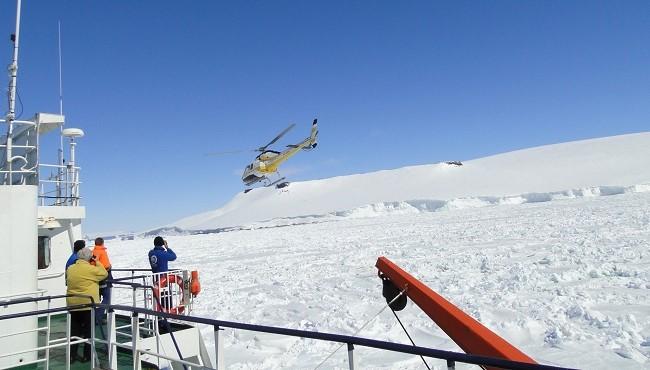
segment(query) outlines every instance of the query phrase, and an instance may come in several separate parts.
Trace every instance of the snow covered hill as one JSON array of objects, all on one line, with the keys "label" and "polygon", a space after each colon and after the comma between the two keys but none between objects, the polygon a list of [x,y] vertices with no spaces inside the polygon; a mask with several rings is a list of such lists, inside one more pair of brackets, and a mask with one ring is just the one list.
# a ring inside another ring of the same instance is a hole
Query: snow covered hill
[{"label": "snow covered hill", "polygon": [[276,223],[294,224],[311,222],[325,218],[354,217],[386,212],[408,213],[453,208],[477,207],[493,204],[513,204],[546,201],[554,199],[598,195],[610,195],[645,189],[650,185],[650,132],[550,145],[521,150],[468,161],[459,166],[444,163],[408,167],[370,173],[293,183],[285,190],[270,188],[256,189],[246,194],[240,192],[231,201],[221,208],[182,219],[167,226],[188,230],[211,230],[223,228],[250,226],[258,222],[272,220]]}]

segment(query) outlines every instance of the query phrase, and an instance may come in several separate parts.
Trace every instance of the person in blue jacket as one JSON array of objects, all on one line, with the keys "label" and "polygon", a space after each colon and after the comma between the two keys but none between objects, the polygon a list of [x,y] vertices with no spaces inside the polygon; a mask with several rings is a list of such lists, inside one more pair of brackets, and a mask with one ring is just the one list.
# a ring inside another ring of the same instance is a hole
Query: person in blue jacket
[{"label": "person in blue jacket", "polygon": [[76,240],[73,245],[73,252],[72,254],[67,261],[65,266],[65,270],[67,270],[70,266],[74,264],[78,258],[77,253],[86,246],[86,244],[84,240]]},{"label": "person in blue jacket", "polygon": [[148,254],[150,266],[153,273],[159,273],[168,271],[168,262],[176,260],[177,256],[176,255],[171,248],[169,248],[166,241],[160,236],[154,237],[154,248],[150,250]]}]

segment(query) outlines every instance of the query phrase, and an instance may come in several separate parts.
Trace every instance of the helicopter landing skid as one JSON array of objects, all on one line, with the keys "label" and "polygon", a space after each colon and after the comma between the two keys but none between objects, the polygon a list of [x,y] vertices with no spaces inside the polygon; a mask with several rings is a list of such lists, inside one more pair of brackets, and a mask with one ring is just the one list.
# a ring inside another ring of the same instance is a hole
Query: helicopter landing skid
[{"label": "helicopter landing skid", "polygon": [[266,187],[270,187],[279,183],[284,180],[285,180],[285,177],[282,177],[272,182],[267,185],[266,186]]}]

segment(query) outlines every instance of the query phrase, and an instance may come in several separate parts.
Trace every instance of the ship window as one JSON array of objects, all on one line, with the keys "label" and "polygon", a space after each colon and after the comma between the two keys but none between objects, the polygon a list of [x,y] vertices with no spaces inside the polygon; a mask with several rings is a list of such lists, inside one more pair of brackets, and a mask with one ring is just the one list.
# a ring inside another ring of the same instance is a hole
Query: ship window
[{"label": "ship window", "polygon": [[51,238],[44,236],[38,236],[38,269],[45,269],[49,267],[51,262],[50,245]]}]

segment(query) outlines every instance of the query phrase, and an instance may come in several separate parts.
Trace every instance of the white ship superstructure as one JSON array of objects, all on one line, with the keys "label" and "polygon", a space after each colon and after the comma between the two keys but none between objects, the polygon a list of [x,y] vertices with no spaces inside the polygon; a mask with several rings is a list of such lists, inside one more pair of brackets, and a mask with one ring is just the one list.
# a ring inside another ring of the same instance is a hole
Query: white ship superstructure
[{"label": "white ship superstructure", "polygon": [[[75,138],[84,135],[80,129],[63,129],[64,117],[60,114],[37,113],[29,120],[21,120],[16,115],[16,95],[18,76],[18,58],[20,34],[20,2],[18,2],[16,17],[16,31],[11,37],[13,45],[13,58],[8,68],[10,79],[8,88],[9,108],[5,117],[0,122],[0,203],[0,253],[0,277],[6,284],[0,292],[0,300],[36,297],[46,294],[65,294],[64,266],[71,250],[72,241],[81,237],[81,222],[85,215],[84,207],[80,205],[79,186],[79,168],[75,163],[74,154]],[[9,321],[0,321],[0,333],[12,333],[24,331],[21,335],[0,337],[0,348],[10,352],[35,347],[37,336],[37,317],[28,317]],[[58,164],[45,164],[40,161],[39,142],[43,135],[55,132],[70,139],[70,160],[66,164],[60,154]],[[27,353],[19,355],[0,358],[0,368],[28,362],[35,358],[35,353]],[[38,308],[36,303],[0,308],[0,314],[10,314],[15,312]],[[43,178],[42,174],[47,172],[55,173],[51,178]]]}]

